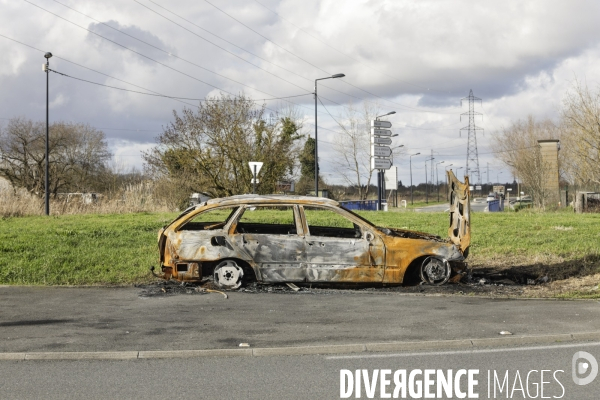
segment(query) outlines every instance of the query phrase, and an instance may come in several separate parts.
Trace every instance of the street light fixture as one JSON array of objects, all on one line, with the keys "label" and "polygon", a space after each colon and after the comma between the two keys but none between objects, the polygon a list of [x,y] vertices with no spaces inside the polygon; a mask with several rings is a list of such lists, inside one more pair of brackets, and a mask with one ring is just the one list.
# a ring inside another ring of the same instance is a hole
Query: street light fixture
[{"label": "street light fixture", "polygon": [[413,205],[413,190],[412,171],[412,156],[420,155],[422,153],[418,152],[420,153],[416,153],[409,156],[410,170],[410,187],[411,201],[411,205]]},{"label": "street light fixture", "polygon": [[435,160],[435,158],[433,157],[431,157],[425,160],[425,180],[426,198],[426,204],[428,204],[428,183],[427,166],[427,162],[430,161]]},{"label": "street light fixture", "polygon": [[315,197],[318,197],[318,140],[317,107],[317,81],[321,80],[330,79],[341,78],[346,75],[342,73],[338,73],[331,76],[323,78],[315,79],[314,93],[315,105]]},{"label": "street light fixture", "polygon": [[45,153],[45,215],[48,216],[50,212],[49,203],[49,60],[52,56],[52,53],[48,52],[44,56],[46,59],[46,64],[43,64],[43,71],[46,72],[47,77],[46,94],[46,130]]},{"label": "street light fixture", "polygon": [[446,176],[445,178],[446,182],[447,200],[446,198],[447,202],[449,200],[448,196],[449,194],[449,190],[448,185],[449,185],[448,180],[447,169],[454,165],[452,164],[450,164],[444,167],[445,168]]},{"label": "street light fixture", "polygon": [[436,163],[436,178],[437,196],[437,200],[439,203],[439,181],[438,170],[437,166],[440,164],[444,163],[446,161],[443,161]]},{"label": "street light fixture", "polygon": [[502,171],[500,172],[498,172],[497,175],[497,180],[498,184],[500,184],[499,177],[499,175],[503,173]]}]

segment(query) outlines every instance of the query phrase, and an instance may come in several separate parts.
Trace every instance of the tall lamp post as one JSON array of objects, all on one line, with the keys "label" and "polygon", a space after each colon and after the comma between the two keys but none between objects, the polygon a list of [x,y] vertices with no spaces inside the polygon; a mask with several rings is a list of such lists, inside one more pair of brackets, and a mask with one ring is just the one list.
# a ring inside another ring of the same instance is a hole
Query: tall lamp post
[{"label": "tall lamp post", "polygon": [[[379,168],[377,176],[378,180],[378,210],[382,210],[382,198],[385,197],[385,187],[384,174],[384,170],[380,169]],[[379,116],[376,116],[376,121],[378,121],[380,117],[391,115],[396,113],[395,111],[391,111],[387,113]],[[397,134],[395,135],[391,135],[393,136],[397,136]]]},{"label": "tall lamp post", "polygon": [[335,74],[329,77],[315,79],[314,93],[315,105],[315,164],[315,197],[318,197],[318,141],[317,106],[317,81],[321,80],[330,79],[341,78],[346,75],[342,73],[338,73],[340,74]]},{"label": "tall lamp post", "polygon": [[420,153],[416,153],[409,156],[410,170],[410,187],[411,201],[411,205],[413,205],[413,190],[412,171],[412,157],[418,155],[422,154],[419,152]]},{"label": "tall lamp post", "polygon": [[438,170],[437,166],[440,164],[444,163],[446,161],[443,161],[436,163],[436,178],[437,196],[437,200],[439,203],[439,181]]},{"label": "tall lamp post", "polygon": [[503,173],[502,171],[500,172],[498,172],[497,175],[497,180],[498,184],[500,184],[499,177],[499,175]]},{"label": "tall lamp post", "polygon": [[435,158],[433,157],[431,157],[425,160],[425,180],[426,198],[426,204],[428,204],[428,185],[427,166],[427,162],[430,161],[435,160]]},{"label": "tall lamp post", "polygon": [[445,179],[446,183],[447,201],[449,200],[448,198],[449,190],[448,185],[449,185],[448,180],[447,169],[454,165],[452,164],[448,164],[450,165],[445,166],[445,169],[444,167],[446,174],[445,173],[446,178]]},{"label": "tall lamp post", "polygon": [[46,72],[47,77],[46,94],[46,123],[45,158],[45,215],[48,216],[50,212],[49,201],[49,60],[52,56],[51,52],[47,52],[44,56],[46,59],[46,64],[43,64],[43,71]]},{"label": "tall lamp post", "polygon": [[[394,156],[393,152],[395,149],[404,147],[404,145],[399,145],[391,148],[392,154],[391,152],[392,161],[392,165],[394,165]],[[398,195],[397,183],[396,181],[395,187],[396,187],[395,194],[395,200],[394,207],[398,207],[398,203],[397,199]],[[398,176],[397,175],[397,168],[396,170],[396,179],[397,181]],[[398,136],[398,134],[393,134],[392,137]]]}]

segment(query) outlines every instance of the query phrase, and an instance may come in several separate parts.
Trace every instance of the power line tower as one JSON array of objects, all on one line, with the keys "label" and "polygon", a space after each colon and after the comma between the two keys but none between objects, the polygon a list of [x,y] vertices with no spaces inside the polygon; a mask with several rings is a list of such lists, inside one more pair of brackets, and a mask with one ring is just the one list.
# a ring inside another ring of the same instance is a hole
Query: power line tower
[{"label": "power line tower", "polygon": [[476,115],[482,115],[481,113],[474,111],[474,105],[475,101],[479,101],[481,106],[481,99],[474,96],[472,90],[470,90],[469,96],[465,98],[461,99],[461,107],[464,100],[469,100],[469,111],[461,114],[461,121],[463,115],[468,115],[469,119],[469,125],[460,129],[460,131],[464,130],[468,130],[468,143],[467,150],[466,173],[469,177],[473,177],[477,176],[477,179],[471,182],[481,184],[481,176],[479,166],[476,132],[479,130],[483,132],[483,128],[477,127],[475,124],[474,119]]}]

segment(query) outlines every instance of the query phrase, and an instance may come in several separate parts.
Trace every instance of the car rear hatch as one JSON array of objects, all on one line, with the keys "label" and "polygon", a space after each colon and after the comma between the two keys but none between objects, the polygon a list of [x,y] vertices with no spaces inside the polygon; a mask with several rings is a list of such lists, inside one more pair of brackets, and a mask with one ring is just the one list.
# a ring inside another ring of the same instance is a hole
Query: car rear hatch
[{"label": "car rear hatch", "polygon": [[449,185],[450,209],[450,226],[448,232],[450,239],[462,252],[465,257],[467,256],[470,243],[470,202],[469,181],[467,175],[463,184],[458,180],[450,169],[447,173]]}]

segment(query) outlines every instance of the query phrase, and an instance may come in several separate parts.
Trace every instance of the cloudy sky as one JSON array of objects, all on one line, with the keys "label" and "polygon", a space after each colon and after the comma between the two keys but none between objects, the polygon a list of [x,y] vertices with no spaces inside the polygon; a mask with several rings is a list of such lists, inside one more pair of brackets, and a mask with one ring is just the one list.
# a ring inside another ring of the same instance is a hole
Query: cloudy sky
[{"label": "cloudy sky", "polygon": [[[46,74],[41,71],[45,52],[51,51],[50,68],[72,77],[133,91],[194,99],[225,93],[243,93],[255,99],[290,98],[265,101],[271,111],[293,104],[303,116],[307,134],[314,132],[313,80],[343,72],[346,78],[320,81],[318,118],[321,167],[326,180],[334,183],[338,180],[331,162],[336,123],[331,115],[341,119],[349,105],[359,106],[363,101],[377,101],[382,112],[397,111],[389,119],[393,124],[394,146],[404,145],[405,153],[396,157],[400,180],[409,183],[409,154],[422,153],[412,158],[414,183],[425,181],[425,160],[432,153],[441,168],[448,165],[466,168],[467,135],[458,131],[469,123],[459,115],[468,110],[468,103],[460,103],[471,91],[483,101],[474,108],[484,115],[475,121],[485,132],[478,132],[477,141],[482,182],[491,181],[513,181],[509,171],[491,154],[490,139],[495,131],[531,114],[538,118],[557,118],[565,94],[576,78],[596,87],[600,81],[600,1],[531,0],[527,1],[386,0],[103,0],[0,0],[0,124],[18,115],[41,121],[45,119]],[[50,78],[50,119],[87,123],[106,132],[117,165],[143,167],[139,152],[150,147],[175,110],[198,105],[198,100],[175,100],[109,88],[51,73]]]}]

